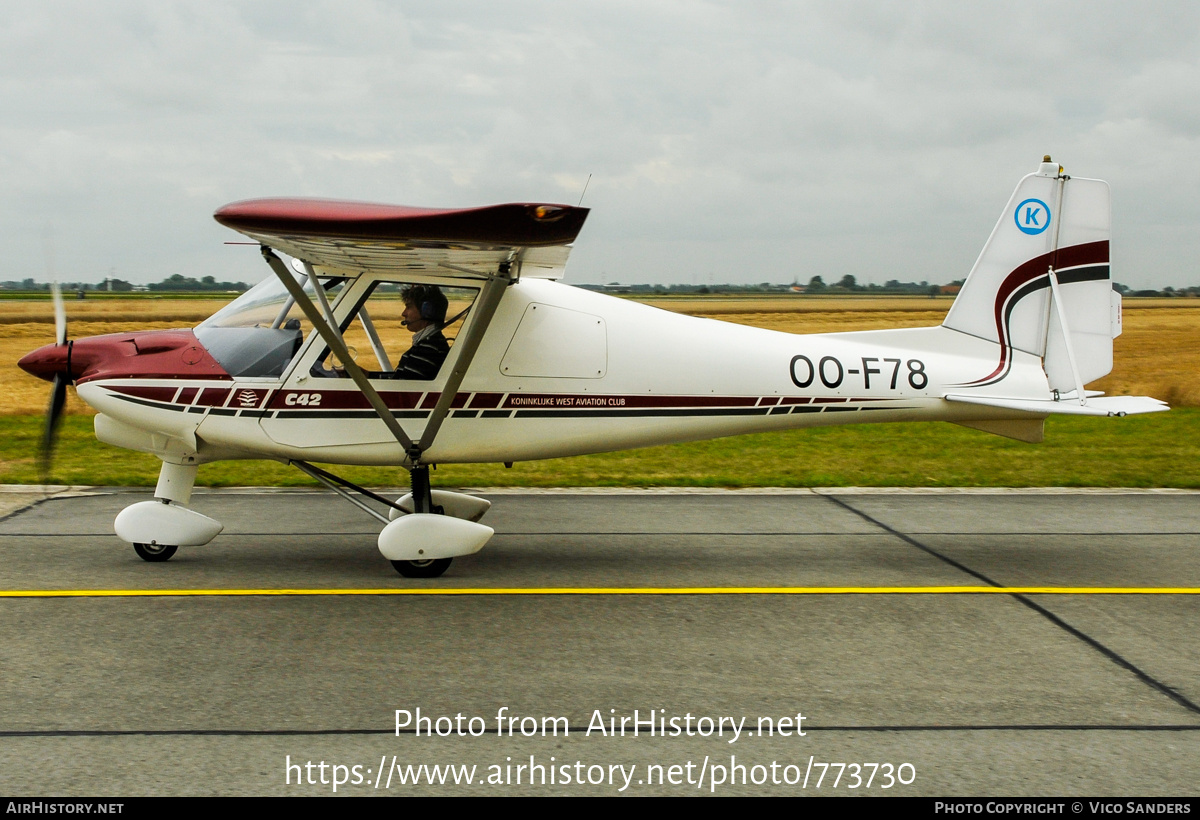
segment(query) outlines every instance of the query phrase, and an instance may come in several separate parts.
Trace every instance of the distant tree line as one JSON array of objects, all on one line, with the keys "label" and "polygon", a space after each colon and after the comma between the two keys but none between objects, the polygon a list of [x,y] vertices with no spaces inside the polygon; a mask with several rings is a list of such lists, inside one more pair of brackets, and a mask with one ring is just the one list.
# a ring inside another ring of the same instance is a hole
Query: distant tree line
[{"label": "distant tree line", "polygon": [[[632,284],[626,285],[616,282],[611,282],[605,285],[580,285],[585,288],[608,293],[653,294],[729,294],[794,292],[803,293],[887,293],[928,295],[946,292],[945,287],[924,281],[916,283],[891,280],[883,285],[873,284],[859,285],[853,275],[845,275],[835,284],[826,284],[820,275],[812,277],[806,286],[794,281],[791,285],[764,282],[756,284],[680,284],[664,285]],[[955,288],[962,284],[960,280],[948,287]]]},{"label": "distant tree line", "polygon": [[205,276],[198,281],[193,278],[175,274],[160,282],[148,286],[150,291],[246,291],[249,286],[243,282],[217,282],[213,276]]},{"label": "distant tree line", "polygon": [[1177,289],[1169,286],[1160,290],[1148,289],[1141,289],[1135,290],[1119,283],[1113,283],[1113,288],[1124,296],[1137,297],[1191,297],[1200,296],[1200,286],[1193,286]]},{"label": "distant tree line", "polygon": [[[806,286],[794,281],[791,285],[770,283],[746,284],[653,284],[624,284],[612,282],[603,285],[585,284],[579,287],[604,293],[641,295],[782,293],[827,294],[855,293],[874,294],[902,294],[931,296],[956,294],[964,283],[961,279],[942,285],[926,281],[914,282],[903,282],[893,279],[881,284],[859,284],[854,275],[846,275],[833,284],[826,283],[821,275],[811,277]],[[1125,296],[1138,297],[1189,297],[1200,296],[1200,285],[1183,288],[1143,289],[1135,290],[1119,283],[1113,283],[1113,289]]]},{"label": "distant tree line", "polygon": [[963,280],[954,281],[948,286],[942,286],[924,281],[918,283],[890,280],[882,285],[871,283],[864,285],[858,284],[855,276],[847,274],[835,284],[826,284],[821,276],[813,276],[804,288],[804,293],[849,293],[854,292],[899,294],[936,295],[945,292],[957,292]]},{"label": "distant tree line", "polygon": [[[116,278],[108,278],[98,283],[64,282],[58,283],[63,292],[94,291],[131,292],[137,290],[146,290],[160,292],[203,292],[207,291],[220,292],[243,292],[250,286],[243,282],[216,281],[214,276],[205,276],[198,280],[194,278],[175,274],[158,283],[141,286]],[[38,282],[31,278],[20,280],[0,281],[0,290],[37,291],[49,291],[50,284]]]},{"label": "distant tree line", "polygon": [[[847,274],[833,284],[827,284],[820,275],[811,277],[806,286],[795,281],[790,285],[765,282],[754,284],[627,284],[613,282],[603,285],[584,284],[579,287],[600,292],[649,295],[658,294],[730,294],[794,292],[812,294],[858,293],[927,295],[954,294],[963,283],[960,279],[943,286],[927,282],[903,282],[893,279],[881,285],[874,283],[859,285],[855,276]],[[157,283],[141,286],[116,278],[105,279],[98,283],[62,282],[59,287],[66,293],[82,291],[89,292],[102,291],[125,292],[137,291],[168,292],[245,292],[250,286],[243,282],[217,281],[212,275],[198,279],[175,274]],[[1160,289],[1132,289],[1120,283],[1113,283],[1114,290],[1129,297],[1200,297],[1200,285],[1181,288],[1167,287]],[[49,291],[49,284],[27,278],[23,280],[0,281],[0,291]]]}]

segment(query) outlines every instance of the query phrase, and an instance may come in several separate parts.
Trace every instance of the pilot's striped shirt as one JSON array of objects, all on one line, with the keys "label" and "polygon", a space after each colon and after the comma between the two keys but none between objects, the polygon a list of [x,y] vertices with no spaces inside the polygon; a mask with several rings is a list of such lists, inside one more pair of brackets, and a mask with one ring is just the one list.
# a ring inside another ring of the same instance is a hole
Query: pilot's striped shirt
[{"label": "pilot's striped shirt", "polygon": [[391,378],[415,380],[431,380],[436,376],[449,351],[449,343],[436,326],[430,326],[431,333],[424,335],[425,331],[415,334],[412,347],[402,355]]}]

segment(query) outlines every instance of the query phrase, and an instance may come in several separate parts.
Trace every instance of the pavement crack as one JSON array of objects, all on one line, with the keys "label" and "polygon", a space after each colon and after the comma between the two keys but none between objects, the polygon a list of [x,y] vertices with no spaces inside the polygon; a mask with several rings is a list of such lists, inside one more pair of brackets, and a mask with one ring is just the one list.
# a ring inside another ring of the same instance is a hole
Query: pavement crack
[{"label": "pavement crack", "polygon": [[[1120,667],[1131,673],[1145,684],[1194,714],[1200,714],[1200,706],[1172,687],[1158,680],[1101,642],[1068,623],[1060,617],[1023,594],[1012,593],[1011,597],[1043,617],[1059,628],[1086,644]],[[1005,586],[984,574],[922,543],[909,535],[894,528],[847,503],[838,496],[826,494],[825,498],[876,527],[883,530],[935,558],[993,587]]]},{"label": "pavement crack", "polygon": [[28,512],[49,501],[53,500],[53,496],[48,495],[34,500],[27,504],[0,516],[0,523],[9,521]]}]

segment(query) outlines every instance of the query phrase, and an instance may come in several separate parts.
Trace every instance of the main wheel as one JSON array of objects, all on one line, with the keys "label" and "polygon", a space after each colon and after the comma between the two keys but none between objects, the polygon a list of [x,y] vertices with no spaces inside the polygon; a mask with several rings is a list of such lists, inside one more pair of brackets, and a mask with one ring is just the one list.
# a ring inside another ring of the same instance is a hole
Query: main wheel
[{"label": "main wheel", "polygon": [[441,576],[449,567],[453,559],[449,558],[414,561],[394,560],[390,562],[395,570],[401,575],[408,578],[435,578]]},{"label": "main wheel", "polygon": [[157,545],[134,543],[134,548],[139,557],[148,562],[164,562],[170,559],[176,552],[179,547],[168,545]]}]

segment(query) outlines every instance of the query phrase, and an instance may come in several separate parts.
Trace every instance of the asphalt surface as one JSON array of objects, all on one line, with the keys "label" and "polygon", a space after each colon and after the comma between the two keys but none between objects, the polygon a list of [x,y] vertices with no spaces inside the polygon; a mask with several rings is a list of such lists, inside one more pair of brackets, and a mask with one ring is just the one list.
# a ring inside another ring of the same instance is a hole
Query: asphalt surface
[{"label": "asphalt surface", "polygon": [[[333,794],[344,795],[431,794],[1194,795],[1200,778],[1200,597],[1190,594],[1037,594],[879,593],[885,587],[1052,587],[1172,589],[1200,588],[1200,493],[811,493],[485,493],[495,504],[485,519],[498,533],[478,555],[457,560],[440,580],[403,580],[376,551],[376,522],[332,495],[307,492],[198,491],[191,506],[225,523],[223,534],[162,564],[146,564],[112,534],[112,517],[146,493],[101,490],[53,495],[8,493],[0,501],[0,589],[84,591],[77,597],[0,597],[0,794],[19,795]],[[96,597],[90,590],[491,590],[497,594]],[[799,594],[514,594],[522,589],[792,586]],[[427,783],[430,766],[474,766],[472,785]],[[613,734],[636,709],[670,734]],[[396,710],[417,714],[430,720],[396,734]],[[816,594],[821,587],[851,587],[857,592]]]}]

